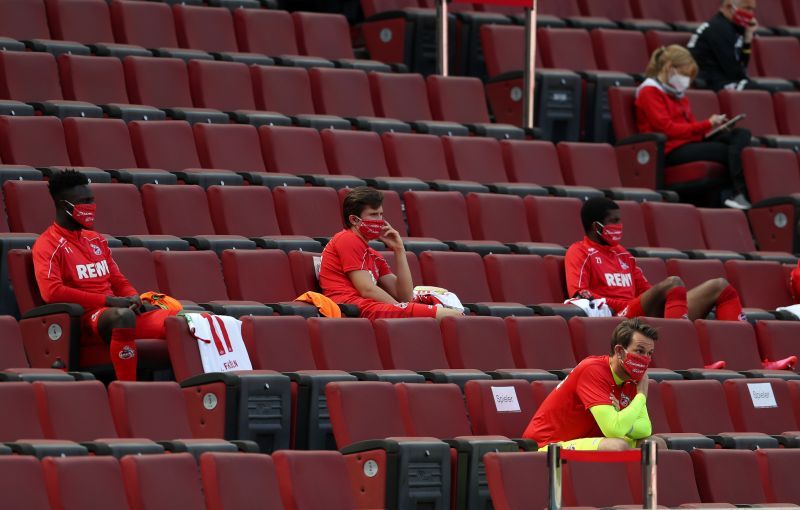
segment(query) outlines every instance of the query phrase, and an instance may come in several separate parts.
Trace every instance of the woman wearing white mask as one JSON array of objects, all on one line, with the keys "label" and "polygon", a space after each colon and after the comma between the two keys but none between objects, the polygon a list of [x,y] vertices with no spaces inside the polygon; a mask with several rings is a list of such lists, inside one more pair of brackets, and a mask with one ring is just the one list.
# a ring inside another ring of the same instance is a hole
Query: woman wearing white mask
[{"label": "woman wearing white mask", "polygon": [[751,134],[748,130],[739,128],[723,131],[705,141],[704,136],[714,128],[725,123],[729,119],[724,115],[713,115],[705,121],[698,121],[693,114],[685,93],[698,71],[698,66],[689,51],[682,46],[673,45],[657,49],[653,54],[645,74],[648,78],[637,88],[636,101],[638,132],[658,132],[666,135],[665,154],[665,165],[672,166],[699,161],[714,161],[726,166],[733,185],[733,196],[724,201],[726,206],[742,209],[749,209],[740,156],[742,150],[750,144]]}]

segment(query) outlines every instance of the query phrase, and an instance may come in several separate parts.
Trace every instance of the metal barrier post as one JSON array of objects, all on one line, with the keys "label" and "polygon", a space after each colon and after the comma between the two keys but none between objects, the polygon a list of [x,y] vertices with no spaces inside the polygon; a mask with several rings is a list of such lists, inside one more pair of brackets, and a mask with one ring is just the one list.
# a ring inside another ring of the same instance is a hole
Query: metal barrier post
[{"label": "metal barrier post", "polygon": [[525,62],[523,84],[524,88],[523,109],[523,128],[534,129],[535,111],[535,66],[536,44],[536,32],[537,0],[532,0],[532,7],[525,7]]},{"label": "metal barrier post", "polygon": [[642,476],[643,498],[643,508],[648,509],[655,509],[657,506],[657,448],[655,441],[647,440],[641,445],[642,457]]},{"label": "metal barrier post", "polygon": [[444,76],[448,76],[449,72],[449,64],[448,60],[449,54],[448,22],[449,24],[448,0],[436,0],[436,13],[437,17],[436,26],[437,48],[437,74]]},{"label": "metal barrier post", "polygon": [[560,510],[562,505],[562,474],[561,445],[553,443],[548,446],[547,454],[547,458],[549,478],[549,487],[548,510]]}]

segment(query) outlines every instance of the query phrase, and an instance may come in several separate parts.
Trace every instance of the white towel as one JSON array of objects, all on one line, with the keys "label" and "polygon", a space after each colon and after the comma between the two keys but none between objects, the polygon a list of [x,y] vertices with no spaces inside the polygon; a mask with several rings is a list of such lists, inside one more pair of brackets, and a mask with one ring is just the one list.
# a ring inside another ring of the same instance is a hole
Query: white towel
[{"label": "white towel", "polygon": [[582,309],[586,313],[587,317],[610,317],[614,315],[608,306],[605,298],[601,298],[593,300],[574,298],[565,301],[564,303],[570,303]]},{"label": "white towel", "polygon": [[230,316],[216,315],[205,313],[186,313],[185,317],[191,334],[198,340],[198,347],[203,367],[205,373],[216,372],[226,372],[244,370],[252,370],[252,365],[241,335],[241,321]]}]

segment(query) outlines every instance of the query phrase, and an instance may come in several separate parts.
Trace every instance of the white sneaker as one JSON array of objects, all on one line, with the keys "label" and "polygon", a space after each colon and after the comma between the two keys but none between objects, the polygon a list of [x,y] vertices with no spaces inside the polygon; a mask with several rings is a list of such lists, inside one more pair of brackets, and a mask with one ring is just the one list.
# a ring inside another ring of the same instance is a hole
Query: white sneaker
[{"label": "white sneaker", "polygon": [[745,210],[752,208],[751,204],[744,195],[741,193],[730,199],[726,199],[723,204],[727,207],[736,209]]}]

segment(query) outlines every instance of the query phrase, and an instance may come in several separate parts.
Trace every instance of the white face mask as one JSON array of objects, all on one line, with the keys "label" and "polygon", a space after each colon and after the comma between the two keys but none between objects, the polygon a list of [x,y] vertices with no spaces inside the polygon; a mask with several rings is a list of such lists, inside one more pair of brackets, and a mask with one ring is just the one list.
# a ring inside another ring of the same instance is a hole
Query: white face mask
[{"label": "white face mask", "polygon": [[673,72],[668,81],[668,84],[680,92],[685,92],[690,86],[691,82],[691,78],[687,76],[681,74],[677,72]]}]

